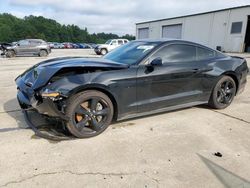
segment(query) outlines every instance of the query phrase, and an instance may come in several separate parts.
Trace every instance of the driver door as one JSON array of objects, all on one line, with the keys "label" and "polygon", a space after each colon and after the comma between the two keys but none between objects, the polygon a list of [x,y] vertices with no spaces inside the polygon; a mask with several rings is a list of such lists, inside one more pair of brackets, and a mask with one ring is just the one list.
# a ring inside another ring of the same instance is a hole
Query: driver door
[{"label": "driver door", "polygon": [[150,63],[153,59],[160,58],[162,59],[162,64],[156,66],[146,65],[144,64],[139,66],[137,74],[137,99],[138,113],[141,113],[153,111],[159,111],[162,109],[167,108],[172,106],[181,105],[199,100],[202,92],[202,89],[200,85],[201,77],[199,73],[200,65],[196,61],[196,46],[189,45],[183,44],[172,44],[161,48],[148,59]]},{"label": "driver door", "polygon": [[17,47],[17,53],[20,54],[25,54],[29,53],[30,49],[30,42],[27,40],[22,40],[18,42]]},{"label": "driver door", "polygon": [[116,48],[117,46],[118,48],[118,41],[116,40],[112,40],[112,41],[109,48],[110,48],[110,51]]}]

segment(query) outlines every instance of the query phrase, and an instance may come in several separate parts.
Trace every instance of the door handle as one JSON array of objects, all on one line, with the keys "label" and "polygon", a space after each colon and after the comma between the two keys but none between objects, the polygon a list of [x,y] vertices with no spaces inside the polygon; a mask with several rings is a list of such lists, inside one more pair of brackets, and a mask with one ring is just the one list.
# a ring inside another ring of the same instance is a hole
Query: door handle
[{"label": "door handle", "polygon": [[195,73],[199,72],[199,69],[197,67],[196,69],[192,69],[192,72]]},{"label": "door handle", "polygon": [[199,68],[201,69],[197,68],[191,70],[195,73],[197,73],[208,72],[214,69],[211,67],[207,67],[205,68]]}]

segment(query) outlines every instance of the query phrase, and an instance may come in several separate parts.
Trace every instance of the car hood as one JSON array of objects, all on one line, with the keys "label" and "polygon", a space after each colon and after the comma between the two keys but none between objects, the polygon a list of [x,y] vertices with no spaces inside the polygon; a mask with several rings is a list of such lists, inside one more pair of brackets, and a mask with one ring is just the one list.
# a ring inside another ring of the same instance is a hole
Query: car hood
[{"label": "car hood", "polygon": [[27,85],[31,85],[33,89],[36,89],[41,87],[47,84],[50,79],[59,71],[62,69],[67,68],[72,68],[83,67],[90,68],[88,67],[95,68],[101,68],[105,69],[106,68],[110,70],[115,70],[128,68],[128,65],[119,63],[109,60],[101,58],[93,58],[71,57],[62,57],[64,58],[60,58],[50,59],[37,64],[24,72],[24,73],[17,77],[16,82],[19,82],[21,79]]},{"label": "car hood", "polygon": [[41,67],[56,68],[75,67],[99,67],[120,68],[124,68],[128,67],[128,65],[115,62],[107,59],[99,58],[92,58],[74,57],[65,57],[61,58],[58,58],[47,60],[37,64],[37,66]]}]

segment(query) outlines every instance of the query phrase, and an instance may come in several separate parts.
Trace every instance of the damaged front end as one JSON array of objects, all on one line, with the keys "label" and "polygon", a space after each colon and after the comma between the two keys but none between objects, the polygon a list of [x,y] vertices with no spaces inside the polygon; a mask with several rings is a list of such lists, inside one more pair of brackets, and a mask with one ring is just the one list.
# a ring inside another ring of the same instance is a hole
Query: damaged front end
[{"label": "damaged front end", "polygon": [[67,102],[67,98],[74,92],[79,88],[83,88],[89,84],[95,83],[95,79],[98,78],[101,73],[106,71],[126,68],[127,66],[113,62],[103,62],[103,59],[77,58],[55,58],[57,59],[48,60],[40,63],[32,67],[16,78],[17,90],[18,90],[17,97],[21,108],[24,110],[34,109],[41,114],[67,121],[68,119],[65,113]]},{"label": "damaged front end", "polygon": [[47,88],[43,88],[35,89],[33,83],[31,82],[27,82],[24,78],[24,77],[19,76],[16,80],[17,88],[18,92],[17,93],[17,98],[20,106],[23,110],[27,110],[34,109],[41,114],[50,116],[51,117],[58,117],[62,119],[62,120],[66,120],[68,119],[63,112],[63,107],[65,102],[66,96],[62,96],[58,91],[53,91]]}]

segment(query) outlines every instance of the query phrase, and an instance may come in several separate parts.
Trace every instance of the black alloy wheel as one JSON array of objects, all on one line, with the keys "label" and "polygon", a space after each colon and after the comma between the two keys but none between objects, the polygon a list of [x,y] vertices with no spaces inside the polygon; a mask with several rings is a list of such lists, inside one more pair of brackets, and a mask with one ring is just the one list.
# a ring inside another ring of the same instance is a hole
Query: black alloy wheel
[{"label": "black alloy wheel", "polygon": [[216,85],[210,98],[209,105],[214,108],[219,109],[223,109],[229,106],[232,102],[236,93],[236,86],[235,82],[231,77],[227,76],[223,76],[218,82]]},{"label": "black alloy wheel", "polygon": [[81,138],[86,138],[95,136],[101,133],[108,127],[112,120],[114,111],[112,102],[109,97],[102,93],[101,92],[92,90],[93,91],[86,91],[78,94],[70,99],[68,103],[67,114],[70,119],[67,126],[70,132],[75,136]]}]

